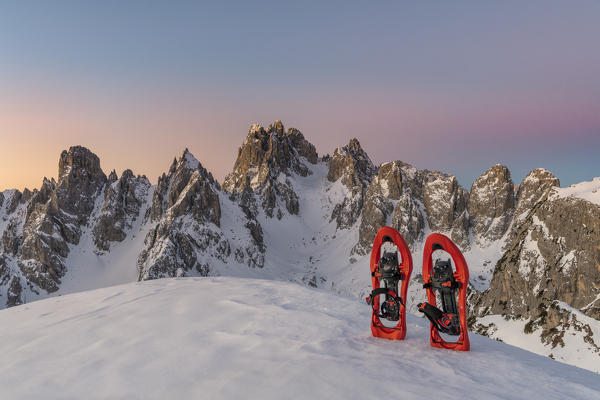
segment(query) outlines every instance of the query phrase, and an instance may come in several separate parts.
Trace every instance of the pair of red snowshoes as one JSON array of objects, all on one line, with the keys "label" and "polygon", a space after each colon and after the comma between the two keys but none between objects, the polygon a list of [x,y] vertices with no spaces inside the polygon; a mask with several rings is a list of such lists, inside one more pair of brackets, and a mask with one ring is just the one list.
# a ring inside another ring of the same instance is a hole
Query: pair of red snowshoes
[{"label": "pair of red snowshoes", "polygon": [[[434,232],[426,240],[424,249],[422,274],[428,301],[418,305],[419,309],[430,321],[430,346],[463,351],[468,351],[470,347],[468,335],[466,307],[466,292],[469,279],[468,266],[458,247],[447,236]],[[403,340],[406,334],[406,305],[408,285],[412,271],[412,257],[406,242],[396,230],[390,227],[383,227],[378,231],[373,244],[370,261],[373,290],[366,300],[372,307],[371,329],[373,336],[395,340]],[[442,250],[450,254],[451,259],[445,260],[438,259],[434,266],[432,254],[437,250]],[[458,336],[458,341],[446,341],[440,333],[452,336]],[[395,326],[385,326],[381,319],[396,322]],[[436,291],[441,301],[441,309],[437,307]],[[397,260],[399,251],[402,260]],[[453,260],[455,270],[451,268]],[[401,281],[400,291],[397,289]]]}]

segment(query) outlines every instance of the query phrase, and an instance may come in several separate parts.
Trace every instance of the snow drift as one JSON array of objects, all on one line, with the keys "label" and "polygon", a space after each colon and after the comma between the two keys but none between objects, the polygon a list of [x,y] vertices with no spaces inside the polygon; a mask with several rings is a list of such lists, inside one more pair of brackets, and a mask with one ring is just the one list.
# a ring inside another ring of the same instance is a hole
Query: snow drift
[{"label": "snow drift", "polygon": [[369,329],[370,308],[359,301],[292,283],[247,279],[215,277],[165,279],[128,284],[51,298],[0,311],[0,398],[39,399],[165,399],[300,398],[363,399],[372,397],[414,399],[418,398],[525,399],[596,399],[600,397],[600,382],[598,375],[471,333],[472,352],[464,353],[430,348],[426,320],[408,315],[408,332],[406,341],[389,341],[372,337]]}]

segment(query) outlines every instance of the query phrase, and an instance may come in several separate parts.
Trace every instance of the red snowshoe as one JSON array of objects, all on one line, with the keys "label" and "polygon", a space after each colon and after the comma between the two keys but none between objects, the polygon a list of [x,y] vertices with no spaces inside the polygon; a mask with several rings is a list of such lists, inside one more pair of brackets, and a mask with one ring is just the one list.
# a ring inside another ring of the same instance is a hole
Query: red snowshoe
[{"label": "red snowshoe", "polygon": [[[383,227],[378,231],[373,244],[370,262],[373,290],[366,300],[372,307],[372,313],[371,328],[373,336],[395,340],[401,340],[405,338],[406,332],[406,302],[408,285],[412,270],[412,259],[410,251],[402,236],[394,229],[390,227]],[[382,245],[389,242],[394,244],[398,250],[390,252],[384,250],[382,255]],[[393,327],[387,327],[382,324],[381,318],[398,323]],[[399,281],[402,281],[400,293],[398,289]],[[399,251],[401,256],[401,261],[397,260]]]},{"label": "red snowshoe", "polygon": [[[469,273],[467,264],[462,254],[456,245],[447,237],[437,232],[429,235],[425,243],[423,258],[423,268],[422,273],[428,301],[418,305],[419,311],[424,313],[431,323],[430,332],[430,343],[432,347],[436,347],[461,351],[468,351],[470,347],[468,335],[466,305],[467,286],[469,281]],[[451,260],[438,260],[433,265],[432,253],[436,250],[443,250],[449,253],[457,271],[453,271]],[[443,339],[439,332],[449,335],[458,336],[458,341],[450,342]],[[442,309],[437,308],[436,291],[440,296]],[[458,308],[457,305],[457,291],[458,293]]]}]

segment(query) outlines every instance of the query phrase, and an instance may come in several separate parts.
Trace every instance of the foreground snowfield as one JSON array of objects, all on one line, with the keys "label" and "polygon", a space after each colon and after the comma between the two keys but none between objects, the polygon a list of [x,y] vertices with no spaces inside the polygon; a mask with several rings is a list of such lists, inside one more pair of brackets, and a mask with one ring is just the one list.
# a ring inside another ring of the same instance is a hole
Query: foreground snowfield
[{"label": "foreground snowfield", "polygon": [[356,300],[292,283],[261,280],[217,277],[165,279],[111,287],[47,299],[0,311],[0,399],[226,399],[241,398],[279,399],[294,398],[361,399],[384,396],[407,399],[427,398],[514,399],[600,399],[600,381],[597,374],[561,363],[478,335],[471,334],[472,352],[460,353],[429,348],[428,326],[423,319],[409,315],[407,340],[400,342],[372,338],[369,327],[370,307]]}]

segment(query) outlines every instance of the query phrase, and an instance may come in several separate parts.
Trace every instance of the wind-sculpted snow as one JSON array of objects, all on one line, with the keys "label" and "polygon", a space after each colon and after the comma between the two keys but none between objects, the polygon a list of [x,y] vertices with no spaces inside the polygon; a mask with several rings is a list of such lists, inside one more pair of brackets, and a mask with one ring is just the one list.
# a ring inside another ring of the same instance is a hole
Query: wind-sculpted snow
[{"label": "wind-sculpted snow", "polygon": [[374,397],[401,399],[597,399],[600,395],[600,381],[596,374],[560,363],[478,335],[472,335],[472,352],[460,353],[430,348],[428,340],[428,324],[423,319],[408,315],[408,333],[406,341],[391,341],[373,338],[369,328],[370,308],[364,303],[292,283],[232,278],[186,278],[158,280],[112,287],[49,299],[0,311],[0,352],[4,361],[0,364],[0,399],[234,399],[365,399]]}]

